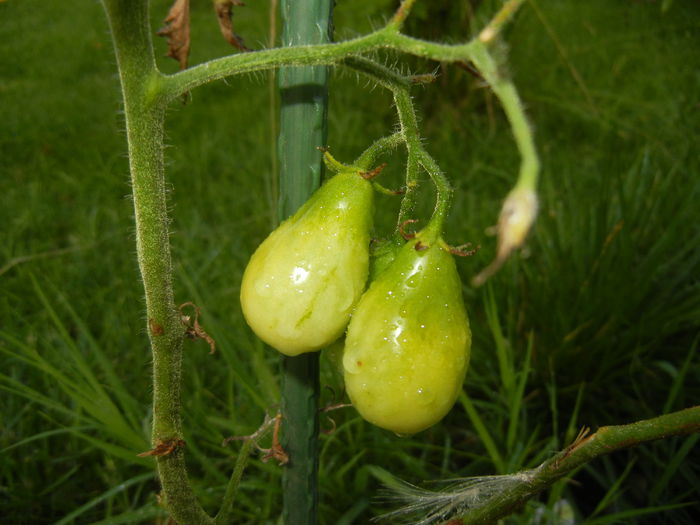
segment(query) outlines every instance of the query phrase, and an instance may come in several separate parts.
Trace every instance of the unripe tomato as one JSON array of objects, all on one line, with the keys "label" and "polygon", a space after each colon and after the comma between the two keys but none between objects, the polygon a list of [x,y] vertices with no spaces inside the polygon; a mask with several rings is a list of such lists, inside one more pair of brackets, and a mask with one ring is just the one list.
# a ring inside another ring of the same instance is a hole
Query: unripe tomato
[{"label": "unripe tomato", "polygon": [[404,244],[402,239],[400,242],[395,239],[382,239],[373,241],[370,248],[370,255],[369,278],[370,282],[375,280],[394,260]]},{"label": "unripe tomato", "polygon": [[372,283],[358,304],[348,328],[343,359],[344,377],[347,391],[355,407],[368,422],[400,434],[412,434],[428,428],[443,418],[453,405],[461,388],[469,361],[471,334],[461,292],[461,285],[453,258],[444,242],[439,239],[428,247],[420,242],[420,235],[403,246],[394,261]]},{"label": "unripe tomato", "polygon": [[333,342],[341,336],[350,318],[350,314],[364,290],[368,273],[369,234],[371,226],[373,191],[371,183],[363,178],[358,170],[348,169],[331,178],[292,216],[271,233],[255,251],[244,273],[241,286],[241,304],[246,321],[261,339],[286,355],[294,355],[317,350]]}]

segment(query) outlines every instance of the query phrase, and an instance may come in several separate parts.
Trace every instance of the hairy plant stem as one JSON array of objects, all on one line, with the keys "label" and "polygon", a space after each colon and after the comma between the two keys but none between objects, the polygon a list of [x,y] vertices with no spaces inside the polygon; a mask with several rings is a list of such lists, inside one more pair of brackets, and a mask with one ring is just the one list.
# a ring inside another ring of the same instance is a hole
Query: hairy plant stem
[{"label": "hairy plant stem", "polygon": [[508,490],[499,491],[477,508],[473,509],[462,517],[462,525],[494,523],[499,519],[512,513],[526,501],[558,480],[569,474],[582,465],[600,456],[651,441],[676,436],[700,432],[700,405],[666,415],[625,425],[608,426],[600,428],[592,435],[583,434],[567,448],[545,462],[535,469],[500,477],[504,479],[509,478],[516,482],[508,484]]},{"label": "hairy plant stem", "polygon": [[[415,522],[425,525],[437,523],[456,523],[463,525],[479,525],[492,524],[522,508],[527,501],[559,480],[575,473],[581,466],[597,457],[654,440],[700,432],[700,406],[625,425],[602,427],[592,434],[584,427],[572,444],[535,468],[508,474],[463,478],[454,480],[442,490],[435,491],[400,483],[391,489],[397,499],[405,505],[384,515],[380,519],[390,519],[415,515],[420,520]],[[688,444],[692,444],[696,439],[692,437]]]},{"label": "hairy plant stem", "polygon": [[517,91],[513,83],[502,71],[488,49],[487,45],[479,41],[472,47],[470,55],[474,64],[489,84],[501,103],[511,126],[515,141],[521,156],[521,163],[519,176],[516,185],[534,190],[537,182],[539,167],[539,160],[536,150],[532,131],[528,123],[523,106]]},{"label": "hairy plant stem", "polygon": [[197,86],[233,75],[247,73],[285,66],[332,65],[350,56],[364,54],[381,48],[392,49],[409,54],[434,60],[448,62],[469,60],[471,50],[478,40],[458,45],[437,44],[404,35],[388,27],[358,38],[336,43],[312,45],[298,45],[233,55],[209,61],[165,77],[162,96],[168,100],[173,100]]},{"label": "hairy plant stem", "polygon": [[391,135],[381,138],[376,141],[361,154],[353,163],[353,165],[362,170],[366,171],[373,168],[378,158],[382,155],[399,147],[403,142],[403,138],[400,132],[398,132]]},{"label": "hairy plant stem", "polygon": [[[364,57],[351,57],[343,60],[343,64],[368,77],[378,84],[392,92],[399,120],[400,130],[398,134],[405,144],[407,151],[406,186],[397,221],[395,240],[400,240],[400,230],[402,225],[411,218],[416,205],[419,169],[422,166],[431,178],[436,188],[437,197],[434,212],[426,229],[424,241],[433,242],[440,236],[451,205],[452,190],[448,180],[436,162],[424,148],[421,140],[416,111],[410,96],[410,87],[416,77],[403,76],[393,70]],[[380,140],[390,143],[395,135]],[[363,159],[373,148],[369,148],[359,159]],[[383,144],[378,146],[379,150],[385,147]]]},{"label": "hairy plant stem", "polygon": [[162,488],[162,501],[177,522],[183,524],[208,524],[212,521],[199,504],[188,481],[181,444],[183,437],[180,413],[180,382],[183,340],[185,331],[175,304],[172,283],[172,268],[168,235],[168,222],[163,160],[164,105],[157,102],[154,94],[161,78],[156,68],[148,21],[147,2],[135,0],[103,0],[113,37],[123,94],[135,218],[137,255],[145,293],[148,328],[153,358],[153,417],[152,438],[154,449],[163,444],[169,449],[169,453],[155,456]]},{"label": "hairy plant stem", "polygon": [[214,525],[226,525],[234,522],[235,513],[234,508],[235,498],[245,469],[256,444],[255,438],[245,439],[238,454],[232,475],[228,483],[220,509],[214,520]]},{"label": "hairy plant stem", "polygon": [[[279,70],[280,106],[280,133],[278,141],[280,165],[280,188],[279,217],[284,219],[296,211],[309,197],[320,184],[323,167],[321,148],[326,145],[327,126],[328,72],[327,67],[285,67]],[[283,357],[282,408],[283,424],[282,445],[290,460],[285,467],[283,479],[283,521],[288,525],[313,525],[317,522],[318,494],[317,482],[319,454],[318,449],[319,416],[318,411],[319,385],[319,353],[311,352],[292,357]],[[325,43],[329,41],[333,0],[282,0],[281,4],[283,23],[282,46],[290,46]]]}]

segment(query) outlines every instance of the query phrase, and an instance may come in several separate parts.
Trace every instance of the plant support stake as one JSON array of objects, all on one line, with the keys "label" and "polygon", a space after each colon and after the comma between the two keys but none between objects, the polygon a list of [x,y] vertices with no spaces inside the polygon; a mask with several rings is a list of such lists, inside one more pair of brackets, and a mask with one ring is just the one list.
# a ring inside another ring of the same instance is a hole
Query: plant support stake
[{"label": "plant support stake", "polygon": [[[282,221],[296,211],[320,184],[322,171],[322,155],[318,148],[326,145],[327,84],[328,68],[323,66],[281,68],[279,74],[280,102],[280,133],[278,142],[280,166],[280,187],[279,216]],[[319,364],[317,351],[293,357],[283,357],[282,413],[283,417],[283,435],[282,444],[289,457],[289,462],[285,468],[283,486],[283,522],[288,525],[315,524],[317,519],[318,430]],[[283,0],[281,4],[283,23],[282,46],[324,44],[330,42],[332,0]]]}]

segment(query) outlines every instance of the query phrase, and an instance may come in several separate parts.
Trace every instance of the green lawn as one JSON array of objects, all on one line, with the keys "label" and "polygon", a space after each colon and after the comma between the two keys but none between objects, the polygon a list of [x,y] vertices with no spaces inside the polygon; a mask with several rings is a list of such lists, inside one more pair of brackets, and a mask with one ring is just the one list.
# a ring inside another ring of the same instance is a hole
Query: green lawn
[{"label": "green lawn", "polygon": [[[694,1],[590,0],[528,1],[507,33],[510,69],[535,129],[542,165],[540,217],[525,251],[511,260],[483,289],[467,285],[494,255],[495,239],[486,233],[517,173],[518,156],[503,112],[480,80],[461,68],[441,66],[436,83],[414,90],[427,147],[455,185],[455,204],[446,235],[448,242],[482,245],[476,256],[458,261],[474,337],[472,361],[461,400],[441,424],[411,438],[401,438],[366,424],[351,408],[337,411],[321,424],[334,431],[322,437],[320,485],[322,524],[361,524],[393,507],[378,498],[387,471],[409,482],[510,472],[534,466],[570,442],[581,428],[629,422],[700,403],[700,358],[696,352],[700,330],[700,4]],[[0,0],[0,282],[0,522],[11,524],[76,523],[152,523],[160,516],[152,461],[135,455],[149,448],[150,359],[135,249],[125,138],[116,66],[104,15],[99,2]],[[209,510],[222,496],[240,442],[221,447],[225,436],[251,434],[278,402],[279,358],[244,325],[238,300],[240,276],[251,252],[270,230],[275,205],[269,76],[258,74],[197,89],[188,104],[171,108],[168,118],[168,173],[177,302],[193,301],[203,309],[202,323],[219,345],[213,357],[204,342],[186,342],[184,404],[188,458],[196,489]],[[561,515],[573,511],[579,523],[696,523],[700,465],[696,436],[657,442],[595,461],[509,519],[507,523],[569,523]],[[388,94],[339,69],[332,79],[329,144],[338,160],[350,161],[377,138],[394,130],[396,118]],[[415,35],[456,42],[492,12],[498,1],[432,2],[420,0],[406,30]],[[245,475],[239,500],[239,523],[276,523],[281,507],[280,466],[255,459]],[[345,1],[336,7],[336,38],[347,38],[381,25],[396,2]],[[207,2],[193,4],[193,63],[229,53]],[[257,50],[268,40],[268,3],[252,2],[236,11],[236,30]],[[323,403],[338,402],[343,387],[330,359],[323,359]],[[399,201],[385,195],[377,198],[377,235],[389,232]],[[389,157],[384,184],[400,186],[402,156]],[[153,1],[153,29],[159,28],[169,2]],[[419,218],[426,218],[433,201],[427,178]],[[424,73],[437,66],[410,59],[407,66]],[[177,65],[162,57],[161,68],[171,73]]]}]

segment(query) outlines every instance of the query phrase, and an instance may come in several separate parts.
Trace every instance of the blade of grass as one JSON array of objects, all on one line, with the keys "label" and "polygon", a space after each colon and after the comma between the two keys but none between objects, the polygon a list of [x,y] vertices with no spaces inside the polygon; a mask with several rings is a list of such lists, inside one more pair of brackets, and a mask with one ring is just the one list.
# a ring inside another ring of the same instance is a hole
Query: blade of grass
[{"label": "blade of grass", "polygon": [[0,449],[0,453],[4,453],[38,440],[42,440],[48,437],[79,431],[83,431],[91,429],[93,427],[85,426],[77,426],[73,427],[67,427],[41,432],[21,440],[3,449]]},{"label": "blade of grass", "polygon": [[[128,446],[136,450],[143,448],[144,439],[141,433],[130,425],[122,416],[120,411],[101,387],[96,393],[92,387],[93,381],[87,380],[83,383],[84,378],[78,370],[87,365],[83,362],[76,373],[63,373],[45,359],[32,347],[23,343],[7,333],[0,332],[5,339],[18,347],[19,353],[0,347],[0,351],[24,362],[46,375],[54,378],[58,387],[69,397],[75,405],[85,411],[89,417],[83,415],[72,407],[65,406],[61,401],[42,394],[18,380],[2,374],[0,380],[7,384],[7,389],[52,409],[61,412],[70,417],[75,417],[107,432]],[[68,364],[74,364],[73,358],[80,360],[73,352],[69,352]]]},{"label": "blade of grass", "polygon": [[[77,328],[78,333],[87,341],[91,356],[95,358],[100,369],[105,377],[104,382],[109,388],[110,393],[114,395],[124,417],[132,428],[138,428],[141,410],[139,402],[131,394],[113,368],[111,361],[102,348],[97,342],[83,320],[73,308],[65,297],[52,283],[48,282],[53,294],[59,301]],[[41,300],[45,307],[49,306],[46,296],[42,294]]]},{"label": "blade of grass", "polygon": [[470,421],[486,450],[497,472],[501,473],[505,473],[505,463],[491,435],[483,421],[474,407],[468,395],[464,391],[459,394],[459,400],[466,412]]},{"label": "blade of grass", "polygon": [[686,438],[681,446],[671,458],[666,462],[666,466],[649,493],[649,501],[654,502],[658,500],[659,496],[664,489],[668,488],[671,479],[676,476],[679,469],[695,446],[700,439],[700,435],[696,434]]},{"label": "blade of grass", "polygon": [[148,505],[133,511],[126,512],[113,517],[107,518],[93,523],[90,525],[120,525],[124,524],[131,525],[137,523],[142,523],[146,522],[151,523],[157,523],[161,522],[157,518],[164,518],[168,515],[163,508],[153,505]]},{"label": "blade of grass", "polygon": [[501,381],[507,398],[510,398],[516,379],[513,372],[512,358],[507,341],[502,332],[499,318],[498,317],[498,306],[493,289],[493,285],[489,283],[484,298],[484,311],[489,329],[493,338],[500,371]]},{"label": "blade of grass", "polygon": [[[517,384],[508,401],[510,409],[509,414],[509,419],[506,442],[507,450],[509,454],[512,452],[518,436],[519,422],[520,424],[523,398],[526,384],[531,370],[530,366],[533,347],[533,333],[528,338],[528,343],[524,362],[521,366],[519,371],[515,373],[517,380]],[[508,466],[513,469],[513,465]]]},{"label": "blade of grass", "polygon": [[671,411],[683,386],[689,368],[695,356],[698,346],[700,343],[700,337],[696,338],[688,352],[687,356],[678,373],[674,378],[665,403],[664,406],[663,413],[667,413]]},{"label": "blade of grass", "polygon": [[685,503],[683,504],[675,504],[659,506],[655,506],[618,512],[607,516],[586,521],[586,525],[603,525],[625,523],[631,523],[631,519],[651,514],[655,514],[685,507],[694,504],[692,503]]},{"label": "blade of grass", "polygon": [[155,474],[152,471],[147,473],[138,475],[127,480],[117,486],[110,489],[97,497],[92,499],[55,523],[55,525],[67,525],[86,512],[104,501],[109,499],[133,485],[151,479],[153,479]]},{"label": "blade of grass", "polygon": [[635,464],[635,460],[633,459],[627,463],[623,471],[615,480],[613,484],[609,487],[604,495],[598,503],[590,516],[594,517],[602,512],[618,497],[621,486],[627,479]]}]

